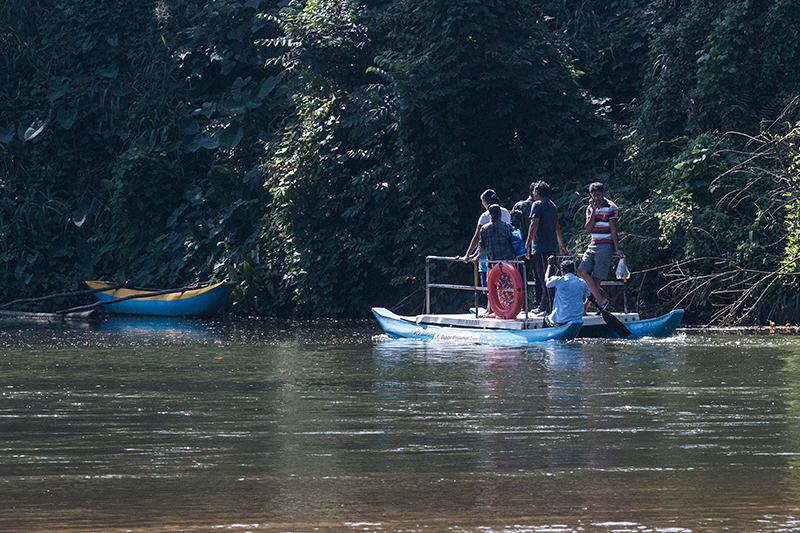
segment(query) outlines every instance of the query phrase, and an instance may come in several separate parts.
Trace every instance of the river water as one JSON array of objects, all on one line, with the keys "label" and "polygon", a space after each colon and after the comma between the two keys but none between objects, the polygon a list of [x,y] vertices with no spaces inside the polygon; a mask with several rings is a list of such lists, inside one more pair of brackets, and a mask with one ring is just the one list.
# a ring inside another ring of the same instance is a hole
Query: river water
[{"label": "river water", "polygon": [[290,532],[596,532],[800,531],[800,347],[795,336],[682,335],[660,340],[551,342],[524,348],[386,339],[373,322],[290,323],[256,319],[224,321],[113,319],[94,327],[0,327],[0,532],[160,532],[183,531]]}]

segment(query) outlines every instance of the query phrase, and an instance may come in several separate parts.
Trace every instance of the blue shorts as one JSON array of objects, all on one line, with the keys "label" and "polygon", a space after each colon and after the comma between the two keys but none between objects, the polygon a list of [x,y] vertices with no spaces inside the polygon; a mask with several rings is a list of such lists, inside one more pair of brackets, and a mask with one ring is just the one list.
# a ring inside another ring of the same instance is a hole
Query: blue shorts
[{"label": "blue shorts", "polygon": [[585,252],[578,268],[589,272],[592,277],[599,279],[606,279],[611,266],[614,253],[614,247],[613,243],[592,243]]}]

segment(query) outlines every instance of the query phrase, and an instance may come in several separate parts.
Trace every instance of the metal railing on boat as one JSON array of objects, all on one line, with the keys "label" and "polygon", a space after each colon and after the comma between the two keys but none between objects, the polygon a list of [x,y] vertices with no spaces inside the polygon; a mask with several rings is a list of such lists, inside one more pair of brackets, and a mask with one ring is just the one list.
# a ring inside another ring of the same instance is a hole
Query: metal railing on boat
[{"label": "metal railing on boat", "polygon": [[[456,258],[445,256],[426,256],[426,295],[425,304],[426,314],[430,314],[431,301],[430,294],[430,288],[436,288],[462,290],[468,290],[474,292],[475,309],[478,310],[478,294],[487,292],[487,288],[479,286],[478,281],[478,264],[474,262],[474,285],[460,285],[430,282],[430,261],[441,261],[454,262]],[[628,313],[627,280],[603,280],[600,286],[607,286],[622,287],[623,297],[623,308],[625,313]],[[535,281],[528,282],[527,277],[527,268],[525,268],[525,262],[520,260],[510,261],[485,261],[490,264],[504,262],[515,264],[524,266],[520,269],[525,287],[533,286]],[[528,298],[527,291],[525,291],[525,301],[523,307],[526,319],[528,318]],[[559,256],[562,259],[575,259],[577,256],[569,255]],[[620,257],[615,255],[614,258]]]},{"label": "metal railing on boat", "polygon": [[[478,307],[478,294],[487,292],[487,288],[479,286],[478,279],[478,262],[474,263],[474,285],[463,285],[440,283],[431,283],[430,276],[430,269],[431,261],[446,261],[452,263],[456,261],[455,257],[439,256],[426,256],[426,291],[425,304],[426,314],[431,314],[431,305],[430,288],[437,288],[473,291],[476,314]],[[517,265],[523,265],[522,269],[518,267],[521,272],[524,286],[528,288],[527,274],[527,270],[524,266],[524,261],[518,260],[497,261],[483,260],[490,266],[497,263],[509,263]],[[527,289],[525,292],[525,300],[523,304],[526,320],[528,317],[528,312]]]},{"label": "metal railing on boat", "polygon": [[616,281],[610,280],[604,280],[599,284],[602,286],[621,286],[623,294],[623,311],[628,314],[627,282],[627,280],[620,280]]}]

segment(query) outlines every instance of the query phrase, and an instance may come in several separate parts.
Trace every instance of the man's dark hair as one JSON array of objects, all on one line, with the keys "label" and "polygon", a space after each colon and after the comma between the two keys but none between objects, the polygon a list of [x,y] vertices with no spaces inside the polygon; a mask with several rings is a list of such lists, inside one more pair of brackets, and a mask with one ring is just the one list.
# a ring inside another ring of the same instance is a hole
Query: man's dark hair
[{"label": "man's dark hair", "polygon": [[499,199],[497,196],[495,191],[491,189],[486,189],[481,195],[481,200],[485,201],[489,205],[495,204],[499,204]]},{"label": "man's dark hair", "polygon": [[549,197],[551,193],[550,185],[544,181],[539,181],[534,184],[534,190],[542,197]]},{"label": "man's dark hair", "polygon": [[574,275],[575,269],[575,265],[573,261],[571,260],[565,260],[561,263],[560,268],[563,274],[569,273],[573,273]]},{"label": "man's dark hair", "polygon": [[502,214],[501,207],[497,204],[493,204],[489,206],[488,210],[490,214],[492,220],[497,220],[501,218]]},{"label": "man's dark hair", "polygon": [[604,192],[604,186],[602,182],[595,182],[589,185],[589,193],[596,192],[594,191]]}]

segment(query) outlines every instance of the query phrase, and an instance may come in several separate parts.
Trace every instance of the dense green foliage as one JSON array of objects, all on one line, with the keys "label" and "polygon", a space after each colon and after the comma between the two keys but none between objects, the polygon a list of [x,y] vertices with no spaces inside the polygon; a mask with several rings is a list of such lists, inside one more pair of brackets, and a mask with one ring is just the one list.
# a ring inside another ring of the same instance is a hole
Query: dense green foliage
[{"label": "dense green foliage", "polygon": [[278,71],[265,68],[266,59],[253,41],[276,34],[256,16],[271,6],[266,2],[217,2],[196,8],[191,2],[179,7],[162,2],[93,2],[26,1],[5,3],[2,9],[4,57],[10,58],[2,74],[2,137],[2,254],[6,297],[57,292],[78,287],[80,280],[99,276],[143,284],[171,285],[227,274],[228,265],[236,265],[243,276],[249,256],[259,254],[257,242],[264,224],[264,191],[258,178],[263,153],[253,149],[269,135],[270,122],[279,122],[282,108],[270,95],[277,83]]},{"label": "dense green foliage", "polygon": [[216,277],[241,281],[235,300],[239,313],[366,316],[371,305],[392,305],[418,290],[425,256],[463,254],[482,208],[477,196],[494,187],[507,207],[526,196],[529,182],[543,178],[553,185],[566,238],[580,249],[586,185],[600,179],[623,210],[623,239],[641,307],[686,306],[693,321],[798,321],[798,305],[767,306],[758,296],[769,292],[772,301],[791,302],[798,290],[793,280],[800,232],[797,222],[797,97],[800,93],[800,14],[791,0],[481,0],[217,0],[201,3],[184,0],[17,0],[0,4],[0,173],[0,262],[4,300],[76,289],[84,278],[104,278],[152,286],[173,286]]}]

